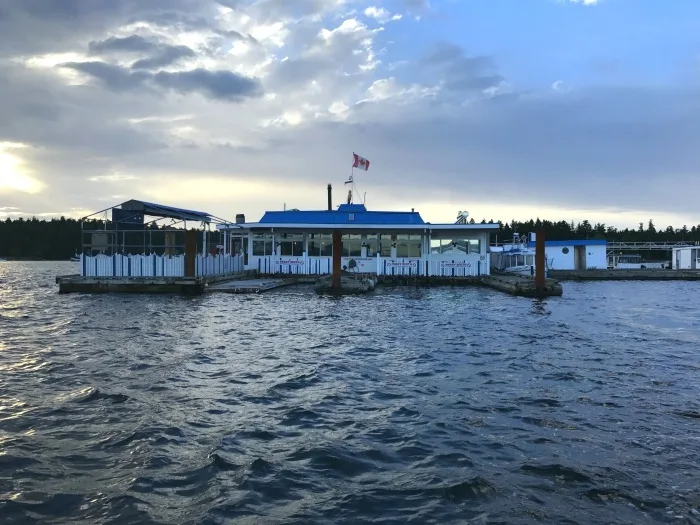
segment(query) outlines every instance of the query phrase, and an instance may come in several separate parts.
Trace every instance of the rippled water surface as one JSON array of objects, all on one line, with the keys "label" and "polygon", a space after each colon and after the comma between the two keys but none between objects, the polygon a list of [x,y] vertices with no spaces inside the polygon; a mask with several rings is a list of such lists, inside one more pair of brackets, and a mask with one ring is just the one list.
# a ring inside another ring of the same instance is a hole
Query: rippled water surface
[{"label": "rippled water surface", "polygon": [[480,289],[381,289],[371,296],[334,300],[318,297],[306,286],[254,296],[212,295],[195,298],[152,296],[57,295],[54,276],[75,271],[70,263],[4,263],[0,263],[0,523],[314,524],[318,523],[517,524],[700,523],[700,283],[565,283],[565,297],[539,302]]}]

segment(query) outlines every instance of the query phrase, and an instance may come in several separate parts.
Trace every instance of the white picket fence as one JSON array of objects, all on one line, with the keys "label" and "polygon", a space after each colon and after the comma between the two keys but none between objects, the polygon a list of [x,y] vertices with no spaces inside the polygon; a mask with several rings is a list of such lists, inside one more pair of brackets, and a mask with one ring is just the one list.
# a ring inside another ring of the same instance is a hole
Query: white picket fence
[{"label": "white picket fence", "polygon": [[[80,268],[80,275],[92,277],[185,277],[185,255],[170,256],[146,255],[117,255],[99,255],[93,256],[81,255]],[[244,271],[243,256],[220,255],[196,255],[195,260],[196,276],[211,276]]]},{"label": "white picket fence", "polygon": [[[460,259],[442,257],[404,258],[372,257],[341,258],[341,266],[349,268],[349,259],[355,259],[357,272],[384,275],[408,276],[415,275],[426,276],[460,277],[489,275],[489,262],[488,255],[482,256],[474,254]],[[326,275],[332,273],[332,257],[311,257],[299,256],[295,257],[277,256],[254,256],[250,258],[249,269],[257,270],[263,274],[312,275]]]},{"label": "white picket fence", "polygon": [[198,255],[195,260],[197,276],[209,276],[240,272],[244,270],[244,263],[243,256],[239,255],[234,256],[230,255],[210,255],[204,256]]}]

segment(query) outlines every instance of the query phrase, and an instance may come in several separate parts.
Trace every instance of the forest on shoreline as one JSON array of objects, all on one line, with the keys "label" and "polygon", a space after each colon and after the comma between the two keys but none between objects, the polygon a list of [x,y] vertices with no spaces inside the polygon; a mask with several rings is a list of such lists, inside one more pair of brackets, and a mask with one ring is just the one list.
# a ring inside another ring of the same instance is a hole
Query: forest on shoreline
[{"label": "forest on shoreline", "polygon": [[[517,221],[502,222],[500,229],[492,234],[491,242],[506,242],[512,239],[514,232],[524,236],[529,232],[543,230],[547,240],[605,239],[609,241],[632,242],[700,242],[700,225],[692,226],[657,228],[651,219],[646,223],[640,223],[637,229],[620,229],[600,223],[592,223],[586,220],[578,223],[563,221],[557,222],[537,219],[523,222]],[[81,224],[79,220],[62,217],[58,219],[45,220],[17,218],[0,221],[0,257],[18,259],[67,260],[81,248]],[[84,224],[87,230],[103,229],[105,224],[101,221]],[[159,230],[158,225],[151,225],[150,229]]]}]

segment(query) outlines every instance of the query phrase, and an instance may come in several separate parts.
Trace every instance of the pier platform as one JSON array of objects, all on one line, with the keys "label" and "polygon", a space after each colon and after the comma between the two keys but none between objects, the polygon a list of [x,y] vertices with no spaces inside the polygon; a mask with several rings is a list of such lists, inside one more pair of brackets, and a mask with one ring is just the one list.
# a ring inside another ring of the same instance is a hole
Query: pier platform
[{"label": "pier platform", "polygon": [[237,279],[211,285],[206,288],[207,293],[219,293],[242,294],[260,293],[290,285],[300,283],[299,279],[293,278],[255,278],[251,279]]},{"label": "pier platform", "polygon": [[557,280],[586,281],[696,281],[700,280],[700,270],[647,269],[591,269],[587,270],[549,270],[550,277]]},{"label": "pier platform", "polygon": [[248,270],[234,274],[226,274],[204,277],[84,277],[77,275],[56,276],[56,282],[59,287],[59,293],[150,293],[154,294],[169,293],[188,295],[196,295],[204,293],[212,285],[234,280],[240,280],[253,277],[256,272]]},{"label": "pier platform", "polygon": [[534,278],[512,275],[493,275],[481,277],[481,283],[486,286],[512,295],[535,298],[560,296],[564,294],[561,284],[557,281],[551,278],[545,280],[545,288],[541,290],[536,289]]},{"label": "pier platform", "polygon": [[[316,284],[321,276],[300,275],[296,276],[265,275],[261,276],[254,271],[250,270],[239,273],[206,277],[150,277],[138,278],[82,277],[78,275],[56,276],[56,282],[59,286],[59,293],[151,293],[155,294],[166,293],[188,295],[196,295],[207,293],[251,294],[260,293],[296,284]],[[450,287],[484,286],[517,296],[532,297],[562,296],[562,286],[555,280],[547,278],[545,291],[536,291],[534,278],[511,275],[468,277],[385,276],[376,277],[376,286],[406,286],[429,287],[443,286]]]}]

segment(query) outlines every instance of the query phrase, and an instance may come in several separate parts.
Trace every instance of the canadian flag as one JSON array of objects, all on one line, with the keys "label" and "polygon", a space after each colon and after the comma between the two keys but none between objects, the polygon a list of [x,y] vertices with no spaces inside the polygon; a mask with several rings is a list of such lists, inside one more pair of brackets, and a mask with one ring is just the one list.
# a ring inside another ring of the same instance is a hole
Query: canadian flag
[{"label": "canadian flag", "polygon": [[370,161],[360,156],[355,153],[353,153],[354,159],[353,168],[361,169],[365,171],[369,170]]}]

